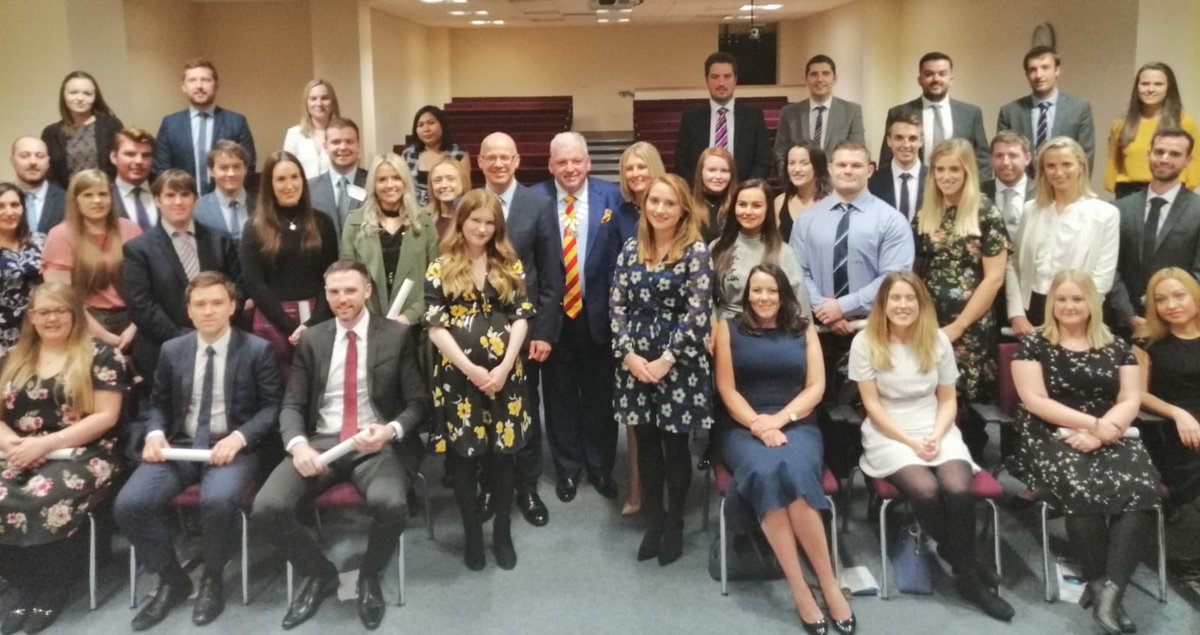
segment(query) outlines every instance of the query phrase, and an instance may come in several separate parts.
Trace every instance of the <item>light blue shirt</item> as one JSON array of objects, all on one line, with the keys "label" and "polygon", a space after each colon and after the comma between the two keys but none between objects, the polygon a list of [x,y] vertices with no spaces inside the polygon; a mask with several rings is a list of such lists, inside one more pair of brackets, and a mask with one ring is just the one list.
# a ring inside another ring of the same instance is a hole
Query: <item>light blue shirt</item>
[{"label": "light blue shirt", "polygon": [[[837,299],[845,317],[860,317],[868,313],[885,274],[912,269],[915,249],[911,227],[902,214],[864,189],[851,203],[848,241],[848,273],[850,293]],[[789,243],[796,255],[804,275],[810,300],[814,309],[834,294],[833,272],[836,231],[843,212],[833,208],[844,201],[835,193],[819,201],[799,216],[792,232]]]},{"label": "light blue shirt", "polygon": [[[574,195],[574,205],[576,228],[576,252],[580,291],[581,297],[585,290],[585,284],[584,268],[586,260],[586,251],[589,225],[588,220],[588,194],[587,183],[586,179]],[[564,238],[564,248],[565,246],[565,229],[566,211],[567,205],[565,198],[569,194],[556,182],[556,196],[559,236]]]},{"label": "light blue shirt", "polygon": [[[199,109],[194,106],[189,106],[189,117],[191,128],[191,137],[195,145],[199,141],[199,147],[203,149],[204,156],[211,149],[215,124],[215,107],[210,107],[203,110]],[[205,112],[209,115],[207,125],[206,136],[203,140],[199,139],[200,121],[200,117],[198,116],[200,112]]]},{"label": "light blue shirt", "polygon": [[[1053,136],[1054,123],[1056,114],[1057,101],[1059,97],[1059,92],[1056,88],[1050,96],[1045,99],[1040,99],[1035,96],[1031,96],[1033,107],[1031,111],[1031,126],[1030,130],[1034,133],[1029,142],[1036,144],[1036,138],[1041,112],[1040,103],[1049,103],[1047,114],[1048,129],[1046,135],[1047,140]],[[1034,148],[1034,154],[1036,154],[1036,148]]]},{"label": "light blue shirt", "polygon": [[38,232],[39,223],[46,200],[48,192],[48,181],[43,181],[41,185],[36,189],[25,192],[26,204],[26,215],[28,227],[30,232]]},{"label": "light blue shirt", "polygon": [[[215,191],[222,218],[234,238],[240,238],[242,229],[249,217],[246,202],[247,193],[243,187],[236,197],[231,198],[226,196],[220,189],[216,189]],[[231,215],[230,205],[231,201],[238,201],[238,208],[235,216]]]}]

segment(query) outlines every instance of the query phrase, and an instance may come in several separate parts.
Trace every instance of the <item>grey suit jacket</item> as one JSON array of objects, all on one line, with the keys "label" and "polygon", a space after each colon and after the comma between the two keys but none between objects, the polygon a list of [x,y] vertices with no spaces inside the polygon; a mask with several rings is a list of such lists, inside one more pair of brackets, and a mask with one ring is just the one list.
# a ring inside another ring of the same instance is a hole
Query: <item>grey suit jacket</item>
[{"label": "grey suit jacket", "polygon": [[[337,208],[335,191],[328,172],[325,172],[309,180],[310,198],[312,207],[328,215],[334,222],[337,235],[340,239],[342,230],[350,211],[360,207],[366,201],[352,196],[345,216],[339,216]],[[366,188],[367,170],[357,167],[353,181],[354,185]]]},{"label": "grey suit jacket", "polygon": [[1156,246],[1152,254],[1143,253],[1143,241],[1148,193],[1144,191],[1120,199],[1114,203],[1120,212],[1120,242],[1118,262],[1113,287],[1106,298],[1116,318],[1124,325],[1131,317],[1141,314],[1144,308],[1144,296],[1149,278],[1161,268],[1178,267],[1190,272],[1200,280],[1200,196],[1185,188],[1181,188],[1158,233]]},{"label": "grey suit jacket", "polygon": [[[809,143],[813,134],[809,129],[810,100],[806,99],[797,103],[789,104],[782,109],[773,148],[776,171],[782,176],[786,174],[787,151],[794,145]],[[861,104],[833,97],[829,106],[829,110],[823,124],[825,138],[822,148],[828,155],[838,143],[848,140],[864,142],[864,130]]]},{"label": "grey suit jacket", "polygon": [[39,220],[38,227],[30,227],[31,231],[44,234],[65,219],[65,202],[66,198],[65,191],[54,183],[48,183],[45,199],[42,203]]},{"label": "grey suit jacket", "polygon": [[[990,146],[983,123],[981,110],[978,106],[955,100],[949,98],[953,131],[949,131],[949,138],[961,138],[967,140],[975,149],[980,181],[992,178],[992,171],[990,167]],[[923,100],[919,97],[913,100],[890,108],[888,112],[888,120],[902,112],[909,112],[922,117]],[[892,154],[885,141],[882,145],[878,165],[888,165],[892,160]],[[928,164],[927,158],[923,156],[922,150],[922,163]]]},{"label": "grey suit jacket", "polygon": [[[1090,174],[1092,171],[1095,146],[1095,134],[1091,106],[1087,101],[1059,92],[1049,137],[1067,136],[1079,142],[1086,155]],[[997,130],[1014,130],[1026,136],[1032,145],[1036,142],[1032,119],[1035,106],[1031,95],[1027,95],[1003,106],[999,112]],[[1030,164],[1030,174],[1033,174],[1033,163]],[[1036,158],[1037,149],[1033,148],[1033,154]]]},{"label": "grey suit jacket", "polygon": [[[215,191],[201,197],[197,202],[194,213],[194,220],[198,223],[226,234],[230,234],[225,217]],[[256,205],[256,197],[246,194],[246,210],[248,218],[253,215]],[[240,226],[237,230],[239,236],[242,229]]]}]

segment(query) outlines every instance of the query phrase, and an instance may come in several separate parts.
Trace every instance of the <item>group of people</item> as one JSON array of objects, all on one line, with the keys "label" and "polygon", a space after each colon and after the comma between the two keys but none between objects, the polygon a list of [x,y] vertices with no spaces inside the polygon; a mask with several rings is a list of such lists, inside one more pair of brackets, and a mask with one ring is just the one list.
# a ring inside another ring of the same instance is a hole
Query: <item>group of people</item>
[{"label": "group of people", "polygon": [[[475,160],[486,183],[471,190],[468,153],[454,143],[444,112],[428,105],[414,116],[412,146],[363,162],[357,124],[341,115],[333,86],[318,78],[305,85],[303,117],[260,168],[245,117],[216,106],[218,71],[205,59],[186,62],[181,85],[190,106],[164,118],[157,135],[124,125],[107,106],[93,76],[77,71],[63,79],[59,122],[12,144],[16,184],[0,184],[0,382],[7,398],[0,420],[0,573],[17,591],[0,630],[38,632],[55,621],[82,562],[80,523],[111,499],[114,518],[160,585],[132,622],[135,630],[151,628],[195,591],[175,555],[167,507],[176,494],[199,482],[203,564],[192,620],[210,624],[224,609],[223,577],[238,513],[247,503],[302,579],[282,626],[303,624],[338,587],[337,571],[302,521],[304,505],[334,484],[349,481],[361,493],[372,521],[357,590],[359,617],[376,629],[385,611],[378,578],[406,525],[408,490],[427,448],[446,455],[444,474],[461,510],[466,567],[485,568],[484,524],[492,519],[491,551],[498,567],[513,569],[512,506],[534,527],[550,519],[538,492],[544,426],[561,502],[574,500],[583,476],[606,499],[619,496],[613,475],[619,424],[629,425],[630,476],[623,514],[640,514],[645,528],[636,558],[668,565],[681,558],[693,431],[714,428],[714,455],[735,477],[728,495],[747,504],[780,563],[807,633],[855,633],[858,622],[835,577],[821,518],[823,466],[843,477],[860,436],[862,472],[899,487],[953,569],[962,596],[999,620],[1013,618],[994,571],[974,560],[970,485],[988,438],[964,412],[994,394],[1001,323],[1022,338],[1012,373],[1021,398],[1020,441],[1007,458],[1025,484],[1063,508],[1089,584],[1083,603],[1110,634],[1132,627],[1120,604],[1163,480],[1180,506],[1200,495],[1200,369],[1192,350],[1200,335],[1200,211],[1194,122],[1183,113],[1171,68],[1150,63],[1138,71],[1128,118],[1114,125],[1108,157],[1118,204],[1103,203],[1088,186],[1094,143],[1089,105],[1057,91],[1061,60],[1053,50],[1035,47],[1024,59],[1032,94],[1002,108],[998,133],[988,145],[979,108],[950,99],[951,58],[932,52],[918,62],[922,97],[890,110],[879,169],[863,141],[861,106],[833,96],[837,66],[822,54],[806,64],[809,99],[785,107],[773,145],[760,111],[735,99],[737,61],[719,52],[704,63],[711,103],[683,113],[672,175],[654,145],[635,141],[620,157],[620,186],[593,177],[585,138],[563,132],[550,141],[550,181],[530,187],[517,183],[518,143],[502,131],[484,137]],[[821,406],[855,386],[866,415],[860,435],[831,425]],[[1131,440],[1139,405],[1169,420]],[[206,464],[167,459],[168,447],[212,451]],[[800,566],[801,550],[815,573],[824,602],[817,602]],[[777,195],[765,180],[774,169],[785,183]]]}]

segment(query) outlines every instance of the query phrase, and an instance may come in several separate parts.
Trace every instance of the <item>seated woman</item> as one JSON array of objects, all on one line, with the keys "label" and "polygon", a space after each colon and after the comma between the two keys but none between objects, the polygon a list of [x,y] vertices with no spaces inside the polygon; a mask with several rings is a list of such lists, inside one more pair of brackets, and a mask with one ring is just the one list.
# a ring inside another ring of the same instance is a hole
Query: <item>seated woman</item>
[{"label": "seated woman", "polygon": [[43,274],[46,280],[66,283],[73,287],[86,306],[86,326],[90,336],[122,351],[127,350],[136,335],[137,328],[130,318],[121,290],[123,283],[123,244],[142,233],[137,223],[120,216],[114,207],[109,181],[102,171],[93,169],[80,172],[72,178],[66,193],[66,212],[64,222],[52,228],[47,237],[43,257]]},{"label": "seated woman", "polygon": [[292,154],[299,160],[305,173],[310,179],[330,170],[330,160],[325,148],[325,128],[333,118],[341,116],[336,93],[333,87],[328,81],[318,78],[309,81],[304,88],[303,93],[305,105],[304,112],[299,124],[286,129],[283,150]]},{"label": "seated woman", "polygon": [[828,508],[821,484],[823,442],[814,411],[821,401],[824,389],[823,359],[814,326],[801,315],[801,306],[786,275],[778,265],[765,263],[750,268],[741,303],[745,308],[740,316],[717,321],[715,331],[716,386],[725,407],[720,420],[720,453],[738,483],[737,495],[752,506],[786,576],[806,633],[826,633],[827,623],[804,577],[795,543],[799,540],[816,576],[836,629],[843,634],[855,630],[856,620],[834,574],[820,511]]},{"label": "seated woman", "polygon": [[1166,268],[1154,274],[1147,285],[1146,324],[1138,333],[1134,353],[1142,370],[1142,408],[1167,419],[1162,423],[1143,427],[1141,439],[1171,494],[1164,504],[1175,511],[1200,497],[1200,353],[1200,286],[1189,273],[1179,268]]},{"label": "seated woman", "polygon": [[74,175],[86,169],[99,169],[112,179],[117,175],[110,158],[115,134],[124,128],[124,124],[115,115],[106,102],[95,78],[85,71],[74,71],[64,77],[59,93],[59,120],[46,126],[40,135],[47,147],[50,163],[48,179],[65,189]]},{"label": "seated woman", "polygon": [[414,178],[417,202],[423,206],[428,205],[430,201],[428,186],[430,173],[434,165],[444,159],[450,159],[459,163],[464,182],[470,184],[470,160],[468,152],[453,141],[445,112],[436,106],[428,105],[419,109],[414,117],[411,135],[412,142],[402,152],[402,156]]},{"label": "seated woman", "polygon": [[733,211],[735,222],[726,222],[719,237],[710,245],[716,282],[716,321],[734,318],[741,314],[744,308],[742,301],[751,268],[763,263],[778,265],[784,273],[794,295],[798,298],[803,316],[807,319],[811,311],[802,271],[792,249],[782,248],[783,241],[778,229],[767,183],[759,178],[741,184],[737,189]]},{"label": "seated woman", "polygon": [[734,201],[734,191],[737,184],[736,165],[732,154],[724,148],[711,147],[704,150],[698,158],[696,173],[693,179],[692,197],[699,203],[703,203],[707,209],[707,221],[702,230],[702,236],[705,243],[710,243],[718,237],[732,209]]},{"label": "seated woman", "polygon": [[41,282],[42,254],[45,235],[32,232],[27,222],[25,196],[22,190],[13,183],[3,182],[0,186],[0,354],[9,349],[18,339],[31,293],[34,287]]},{"label": "seated woman", "polygon": [[795,145],[788,150],[786,168],[786,181],[783,192],[776,197],[774,205],[778,215],[778,226],[784,242],[788,242],[797,216],[816,202],[832,193],[832,185],[826,153],[817,145],[811,144]]},{"label": "seated woman", "polygon": [[[123,360],[117,351],[88,335],[86,314],[79,295],[67,283],[47,282],[33,292],[27,321],[17,344],[0,359],[0,386],[4,386],[4,405],[0,413],[0,448],[6,456],[0,460],[0,491],[6,492],[0,504],[0,575],[16,588],[15,599],[0,628],[6,633],[39,632],[54,622],[64,607],[70,585],[83,577],[86,560],[84,524],[91,496],[107,485],[120,465],[112,432],[119,415],[126,382]],[[49,452],[69,448],[76,449],[69,459],[48,459]]]},{"label": "seated woman", "polygon": [[974,544],[975,524],[974,501],[970,489],[976,467],[955,423],[957,367],[950,339],[939,329],[933,300],[922,282],[912,272],[888,273],[876,295],[865,329],[854,337],[850,352],[849,377],[857,383],[867,416],[862,425],[863,454],[859,466],[868,477],[886,479],[902,492],[924,530],[938,542],[938,554],[951,563],[960,595],[994,618],[1009,622],[1014,614],[1013,608],[990,588],[999,584],[996,573],[976,562]]},{"label": "seated woman", "polygon": [[1088,583],[1080,603],[1085,609],[1095,604],[1094,618],[1111,635],[1133,628],[1121,606],[1121,598],[1146,544],[1151,541],[1158,474],[1140,440],[1121,436],[1138,414],[1141,390],[1138,367],[1127,345],[1112,335],[1102,321],[1100,297],[1089,273],[1069,269],[1053,277],[1042,329],[1022,339],[1012,365],[1013,378],[1021,403],[1018,414],[1019,446],[1010,459],[1011,472],[1035,491],[1047,496],[1065,513],[1067,534]]},{"label": "seated woman", "polygon": [[456,208],[469,183],[469,173],[464,174],[461,163],[448,157],[440,160],[430,169],[428,179],[428,190],[430,197],[428,208],[436,229],[438,238],[435,244],[453,230]]}]

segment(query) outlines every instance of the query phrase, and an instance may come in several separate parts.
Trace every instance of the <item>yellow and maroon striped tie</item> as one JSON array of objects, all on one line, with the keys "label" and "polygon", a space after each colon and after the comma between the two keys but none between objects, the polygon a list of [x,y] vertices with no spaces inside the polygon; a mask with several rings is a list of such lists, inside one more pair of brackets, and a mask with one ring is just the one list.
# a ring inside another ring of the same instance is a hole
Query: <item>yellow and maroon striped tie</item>
[{"label": "yellow and maroon striped tie", "polygon": [[571,318],[575,318],[580,311],[582,304],[577,247],[577,235],[576,216],[574,202],[576,197],[569,195],[565,197],[566,206],[563,225],[563,257],[565,269],[565,286],[563,304],[563,308],[566,315]]}]

